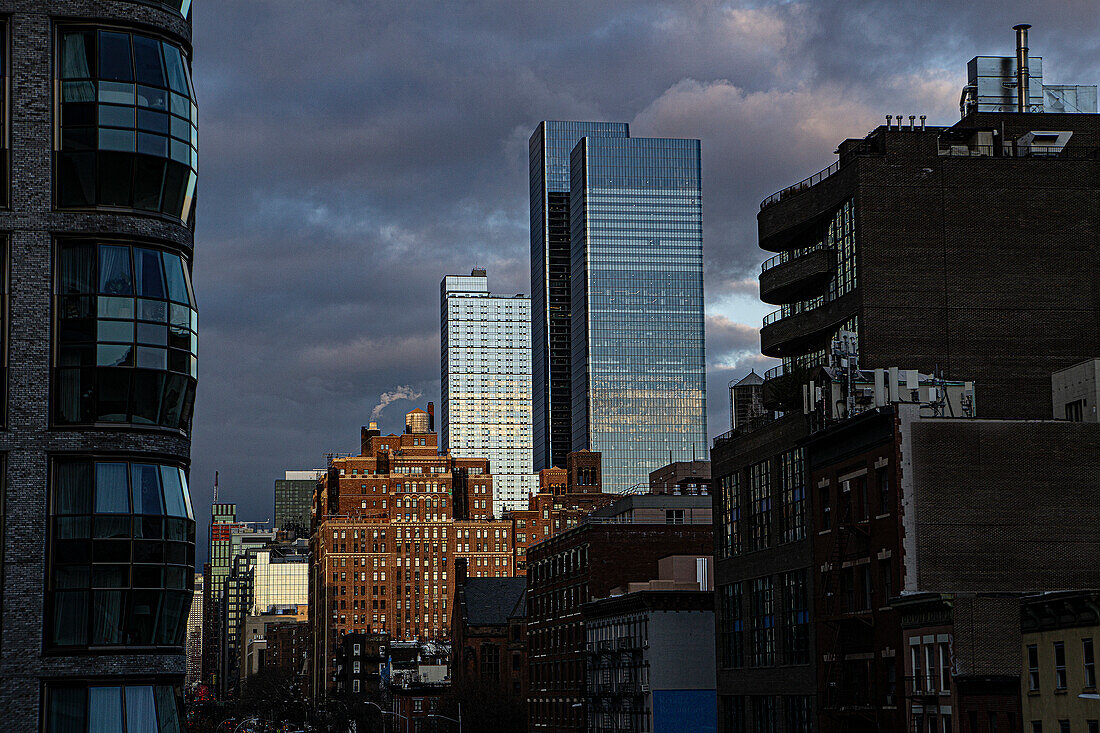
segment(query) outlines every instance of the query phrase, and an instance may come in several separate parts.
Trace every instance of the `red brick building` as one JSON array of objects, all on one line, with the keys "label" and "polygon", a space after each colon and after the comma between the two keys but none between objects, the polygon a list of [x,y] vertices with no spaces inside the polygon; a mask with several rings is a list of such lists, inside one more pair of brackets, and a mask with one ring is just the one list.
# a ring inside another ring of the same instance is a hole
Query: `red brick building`
[{"label": "red brick building", "polygon": [[527,659],[524,620],[526,616],[526,581],[524,577],[501,578],[466,578],[463,560],[459,560],[456,569],[457,578],[452,627],[451,680],[456,687],[485,687],[523,700],[526,693]]},{"label": "red brick building", "polygon": [[454,563],[459,557],[467,560],[470,577],[507,577],[514,574],[512,522],[492,519],[493,480],[487,459],[455,457],[439,453],[435,432],[409,432],[382,436],[373,424],[362,431],[360,455],[333,459],[314,496],[310,578],[310,601],[314,648],[312,656],[313,694],[316,700],[334,686],[336,652],[344,634],[386,632],[392,640],[448,640],[454,588]]},{"label": "red brick building", "polygon": [[[585,623],[581,611],[583,604],[609,596],[612,589],[634,581],[646,581],[658,576],[658,560],[669,555],[713,555],[713,535],[709,514],[702,524],[633,523],[608,517],[602,522],[594,518],[537,544],[530,551],[527,581],[529,677],[528,714],[531,728],[552,733],[584,730],[586,726],[585,685]],[[665,497],[669,501],[696,500],[700,497]],[[600,511],[612,513],[613,506]]]}]

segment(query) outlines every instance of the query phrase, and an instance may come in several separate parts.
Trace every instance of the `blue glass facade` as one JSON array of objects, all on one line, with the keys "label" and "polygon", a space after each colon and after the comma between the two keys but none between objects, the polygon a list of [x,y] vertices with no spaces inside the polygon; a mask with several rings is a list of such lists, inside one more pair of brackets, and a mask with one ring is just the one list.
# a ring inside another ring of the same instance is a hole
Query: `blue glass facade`
[{"label": "blue glass facade", "polygon": [[602,451],[604,491],[620,492],[648,480],[649,472],[672,461],[707,456],[700,144],[698,140],[584,137],[571,153],[570,225],[572,424],[572,449]]},{"label": "blue glass facade", "polygon": [[572,422],[571,418],[570,255],[570,186],[569,155],[583,136],[627,138],[629,126],[624,123],[543,121],[530,138],[530,162],[532,359],[534,470],[565,464],[565,456],[571,450]]}]

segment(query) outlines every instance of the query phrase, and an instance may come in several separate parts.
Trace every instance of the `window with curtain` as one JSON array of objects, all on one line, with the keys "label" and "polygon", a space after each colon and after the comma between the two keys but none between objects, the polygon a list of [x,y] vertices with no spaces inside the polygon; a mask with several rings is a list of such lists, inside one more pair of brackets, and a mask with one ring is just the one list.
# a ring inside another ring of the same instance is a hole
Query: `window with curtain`
[{"label": "window with curtain", "polygon": [[138,245],[79,241],[59,241],[54,412],[56,424],[129,423],[162,427],[189,432],[197,372],[197,317],[188,263],[181,254]]},{"label": "window with curtain", "polygon": [[115,207],[168,215],[189,223],[197,179],[197,113],[186,50],[169,41],[119,30],[67,28],[60,31],[58,64],[60,139],[57,144],[56,203],[61,208]]},{"label": "window with curtain", "polygon": [[50,571],[48,581],[48,646],[52,648],[90,648],[116,646],[157,647],[181,647],[194,583],[195,524],[184,471],[179,466],[149,462],[68,458],[54,462],[50,490]]},{"label": "window with curtain", "polygon": [[180,691],[173,686],[146,684],[105,685],[89,684],[76,685],[47,683],[46,692],[46,733],[184,733]]}]

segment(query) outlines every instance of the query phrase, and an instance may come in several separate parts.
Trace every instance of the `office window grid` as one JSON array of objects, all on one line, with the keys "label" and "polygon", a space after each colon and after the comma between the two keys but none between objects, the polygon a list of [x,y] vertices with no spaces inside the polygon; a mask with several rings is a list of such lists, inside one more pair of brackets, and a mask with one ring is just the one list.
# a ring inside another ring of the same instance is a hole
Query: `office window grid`
[{"label": "office window grid", "polygon": [[750,592],[751,657],[753,667],[773,666],[775,662],[775,608],[772,577],[763,577],[751,580]]},{"label": "office window grid", "polygon": [[803,569],[782,574],[783,588],[783,614],[784,618],[783,635],[783,656],[785,664],[809,664],[809,606],[807,584],[807,572]]},{"label": "office window grid", "polygon": [[805,499],[806,495],[804,465],[804,449],[797,448],[780,454],[780,489],[782,493],[782,541],[786,543],[802,540],[806,535]]},{"label": "office window grid", "polygon": [[742,551],[741,507],[740,498],[740,475],[738,471],[721,477],[719,499],[720,503],[719,554],[720,558],[727,558],[739,555]]},{"label": "office window grid", "polygon": [[749,466],[749,472],[751,543],[751,550],[758,550],[766,549],[770,545],[771,537],[771,511],[772,505],[771,482],[771,461],[769,459]]},{"label": "office window grid", "polygon": [[719,587],[719,637],[721,666],[725,668],[738,668],[744,666],[744,653],[743,586],[741,581]]}]

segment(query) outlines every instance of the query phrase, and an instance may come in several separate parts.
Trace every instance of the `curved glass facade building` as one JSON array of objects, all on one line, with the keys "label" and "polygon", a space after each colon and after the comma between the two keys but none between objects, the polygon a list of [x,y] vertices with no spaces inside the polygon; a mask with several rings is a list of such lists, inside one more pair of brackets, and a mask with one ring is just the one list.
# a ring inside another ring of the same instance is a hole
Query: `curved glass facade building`
[{"label": "curved glass facade building", "polygon": [[72,732],[182,731],[184,724],[179,692],[185,670],[183,644],[194,585],[195,523],[188,491],[191,419],[197,379],[197,307],[191,280],[197,161],[197,110],[191,77],[190,0],[44,0],[34,3],[0,0],[2,64],[0,223],[3,287],[0,471],[3,481],[0,653],[0,702],[13,730]]}]

